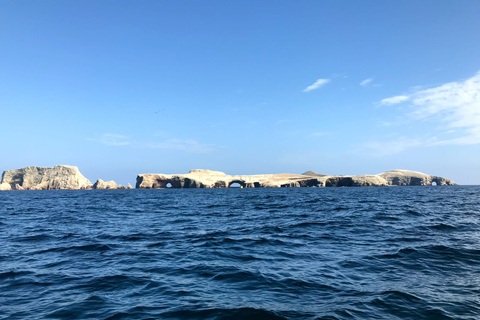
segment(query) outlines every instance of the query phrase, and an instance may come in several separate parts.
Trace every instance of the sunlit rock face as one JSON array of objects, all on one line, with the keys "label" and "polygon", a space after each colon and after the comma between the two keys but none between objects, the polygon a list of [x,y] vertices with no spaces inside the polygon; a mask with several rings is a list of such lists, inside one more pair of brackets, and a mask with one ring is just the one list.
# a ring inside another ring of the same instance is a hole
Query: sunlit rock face
[{"label": "sunlit rock face", "polygon": [[58,165],[52,168],[33,166],[19,169],[3,171],[0,187],[0,190],[52,190],[85,189],[91,188],[92,186],[91,182],[81,174],[76,166]]},{"label": "sunlit rock face", "polygon": [[393,170],[377,175],[341,176],[333,176],[321,174],[312,171],[308,171],[301,175],[293,174],[238,175],[231,176],[219,171],[214,171],[199,169],[195,169],[186,174],[141,174],[137,176],[136,188],[228,188],[234,183],[246,188],[273,187],[350,187],[373,186],[396,186],[431,185],[433,181],[440,185],[456,185],[453,181],[440,177],[432,176],[417,172],[404,170]]},{"label": "sunlit rock face", "polygon": [[174,174],[170,175],[164,174],[141,174],[137,176],[136,188],[166,188],[170,187],[175,188],[228,188],[233,184],[237,184],[245,188],[272,187],[296,187],[323,186],[323,182],[314,177],[294,174],[276,174],[254,175],[237,175],[231,176],[219,171],[215,171],[199,169],[195,169],[186,174]]},{"label": "sunlit rock face", "polygon": [[428,175],[420,172],[405,170],[390,170],[378,175],[387,181],[389,185],[402,186],[421,186],[432,185],[434,182],[438,185],[457,185],[452,180],[442,177]]},{"label": "sunlit rock face", "polygon": [[125,187],[117,185],[113,180],[109,181],[106,181],[106,182],[101,179],[99,179],[94,183],[93,188],[94,189],[125,189]]}]

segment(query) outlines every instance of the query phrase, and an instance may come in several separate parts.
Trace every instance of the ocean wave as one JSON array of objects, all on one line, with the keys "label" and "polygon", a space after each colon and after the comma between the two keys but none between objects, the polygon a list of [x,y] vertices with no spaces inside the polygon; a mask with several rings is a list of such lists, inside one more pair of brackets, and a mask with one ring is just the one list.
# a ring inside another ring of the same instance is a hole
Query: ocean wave
[{"label": "ocean wave", "polygon": [[480,248],[479,244],[480,205],[474,195],[480,193],[480,187],[413,188],[332,188],[209,190],[133,190],[122,192],[40,192],[0,193],[0,227],[0,315],[6,319],[296,319],[302,320],[437,319],[477,320],[480,313]]},{"label": "ocean wave", "polygon": [[176,311],[165,312],[160,315],[162,318],[171,319],[190,319],[194,320],[198,319],[205,320],[231,320],[235,319],[256,320],[284,320],[288,319],[272,311],[258,308],[214,308],[212,309],[204,309],[200,310],[184,309]]}]

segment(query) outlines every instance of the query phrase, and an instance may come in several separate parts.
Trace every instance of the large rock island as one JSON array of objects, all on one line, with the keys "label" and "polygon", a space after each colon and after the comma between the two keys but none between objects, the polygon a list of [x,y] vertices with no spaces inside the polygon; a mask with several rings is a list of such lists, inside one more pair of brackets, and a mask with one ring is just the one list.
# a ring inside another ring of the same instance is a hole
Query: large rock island
[{"label": "large rock island", "polygon": [[133,189],[129,183],[127,186],[118,185],[113,181],[104,181],[100,178],[93,184],[81,174],[78,168],[74,166],[62,165],[58,165],[52,168],[31,166],[19,169],[4,171],[0,182],[0,191],[13,190],[74,190],[97,189]]},{"label": "large rock island", "polygon": [[301,175],[295,174],[276,174],[254,175],[228,175],[223,172],[199,169],[195,169],[186,174],[141,174],[137,176],[136,187],[141,189],[160,188],[227,188],[236,183],[245,188],[272,187],[342,187],[365,186],[422,186],[435,184],[440,185],[457,185],[452,181],[444,177],[433,176],[418,172],[405,170],[392,170],[376,175],[344,176],[335,176],[319,174],[312,171],[308,171]]},{"label": "large rock island", "polygon": [[0,190],[57,190],[80,189],[92,188],[91,182],[81,174],[78,168],[74,166],[58,165],[52,168],[31,166],[24,168],[4,171],[0,183]]}]

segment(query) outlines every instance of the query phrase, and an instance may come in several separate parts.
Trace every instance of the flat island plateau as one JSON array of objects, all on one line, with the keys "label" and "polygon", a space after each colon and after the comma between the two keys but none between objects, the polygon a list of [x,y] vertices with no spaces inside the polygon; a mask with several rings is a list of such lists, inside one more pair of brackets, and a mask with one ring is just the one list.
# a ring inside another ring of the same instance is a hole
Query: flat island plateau
[{"label": "flat island plateau", "polygon": [[[458,185],[451,180],[443,177],[425,174],[420,172],[405,170],[391,170],[375,175],[327,175],[309,171],[302,174],[285,174],[237,175],[228,175],[222,172],[200,169],[195,169],[186,174],[139,174],[136,179],[136,189],[188,188],[227,188],[235,184],[245,188],[311,187],[355,187],[378,186],[425,186],[434,184],[439,185]],[[31,166],[24,168],[4,171],[0,183],[0,190],[75,190],[98,189],[132,189],[130,183],[126,186],[118,185],[113,181],[104,181],[99,179],[93,184],[81,174],[77,166],[57,165],[52,168]]]}]

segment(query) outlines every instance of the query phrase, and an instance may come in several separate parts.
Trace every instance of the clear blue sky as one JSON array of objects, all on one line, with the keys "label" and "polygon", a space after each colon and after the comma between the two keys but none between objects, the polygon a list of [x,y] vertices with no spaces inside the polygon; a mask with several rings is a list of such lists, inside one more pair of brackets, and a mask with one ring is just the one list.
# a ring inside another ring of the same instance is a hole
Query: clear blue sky
[{"label": "clear blue sky", "polygon": [[193,168],[220,170],[229,174],[300,173],[309,170],[327,174],[375,174],[391,169],[408,169],[448,177],[462,184],[480,184],[480,0],[446,1],[441,0],[423,1],[256,1],[159,1],[39,1],[5,0],[0,3],[0,170],[32,166],[76,165],[93,182],[98,178],[133,184],[138,173],[184,173]]}]

